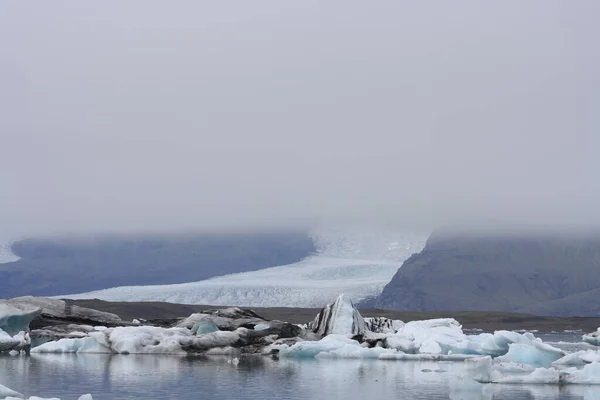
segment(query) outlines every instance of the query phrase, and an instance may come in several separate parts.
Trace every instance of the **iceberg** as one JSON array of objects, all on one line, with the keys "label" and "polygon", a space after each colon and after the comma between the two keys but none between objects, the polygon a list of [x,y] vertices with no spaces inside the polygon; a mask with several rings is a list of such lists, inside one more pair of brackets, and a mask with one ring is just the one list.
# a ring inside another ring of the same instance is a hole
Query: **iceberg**
[{"label": "iceberg", "polygon": [[600,328],[597,328],[599,329],[595,332],[588,334],[584,334],[582,338],[584,342],[588,343],[595,346],[600,346]]},{"label": "iceberg", "polygon": [[509,345],[509,350],[505,355],[497,357],[497,360],[502,361],[513,362],[525,364],[542,367],[551,367],[553,362],[557,361],[565,356],[565,352],[543,342],[533,341],[529,343],[513,343]]},{"label": "iceberg", "polygon": [[358,311],[354,306],[351,300],[342,294],[336,299],[334,303],[327,304],[308,325],[308,329],[322,337],[332,334],[338,334],[363,335],[367,330],[366,325],[364,320]]},{"label": "iceberg", "polygon": [[527,364],[512,362],[503,362],[497,359],[493,360],[490,356],[485,356],[465,360],[466,371],[468,376],[480,383],[523,384],[567,384],[600,385],[600,362],[594,361],[585,365],[580,369],[575,367],[565,368],[561,368],[557,365],[550,367],[537,367]]},{"label": "iceberg", "polygon": [[74,319],[108,323],[122,323],[121,318],[115,314],[110,313],[68,304],[64,300],[42,297],[25,296],[13,298],[8,300],[0,300],[0,306],[5,305],[27,310],[40,309],[39,315],[52,319]]},{"label": "iceberg", "polygon": [[555,366],[580,366],[588,364],[595,362],[600,362],[600,351],[590,350],[584,350],[569,354],[568,354],[558,360],[554,361],[553,364]]},{"label": "iceberg", "polygon": [[0,384],[0,399],[9,398],[11,397],[16,398],[22,399],[24,396],[20,393]]},{"label": "iceberg", "polygon": [[18,339],[14,338],[1,329],[0,330],[0,352],[10,351],[16,348],[19,344],[20,343]]},{"label": "iceberg", "polygon": [[13,336],[22,331],[29,331],[29,325],[32,320],[41,314],[42,309],[27,303],[13,302],[10,300],[0,300],[0,330],[4,331],[7,335]]},{"label": "iceberg", "polygon": [[[0,400],[61,400],[58,398],[44,398],[33,396],[26,399],[24,395],[9,388],[0,384]],[[80,400],[93,400],[92,394],[84,394],[77,399]]]},{"label": "iceberg", "polygon": [[[208,319],[204,319],[194,324],[191,330],[191,333],[195,335],[199,335],[216,332],[220,330],[218,328],[217,326],[212,320]],[[255,325],[258,326],[260,325]]]}]

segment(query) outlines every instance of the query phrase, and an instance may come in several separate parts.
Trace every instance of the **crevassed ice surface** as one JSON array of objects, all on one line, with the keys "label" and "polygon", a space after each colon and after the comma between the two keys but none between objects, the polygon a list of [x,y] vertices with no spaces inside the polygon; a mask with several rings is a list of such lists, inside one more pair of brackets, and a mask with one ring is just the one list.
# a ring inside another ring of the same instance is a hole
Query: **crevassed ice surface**
[{"label": "crevassed ice surface", "polygon": [[381,293],[384,286],[389,282],[404,260],[423,249],[427,235],[411,233],[388,229],[326,229],[320,228],[311,233],[317,250],[316,254],[297,263],[255,271],[228,275],[192,283],[144,286],[125,286],[79,294],[56,297],[76,299],[95,298],[110,301],[162,301],[179,303],[263,307],[321,307],[343,292],[355,302]]}]

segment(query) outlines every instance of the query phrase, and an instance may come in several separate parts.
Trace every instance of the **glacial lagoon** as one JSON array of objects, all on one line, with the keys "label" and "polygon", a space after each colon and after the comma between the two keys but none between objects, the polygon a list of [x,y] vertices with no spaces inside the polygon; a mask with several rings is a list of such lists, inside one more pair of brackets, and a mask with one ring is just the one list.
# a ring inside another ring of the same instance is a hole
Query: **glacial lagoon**
[{"label": "glacial lagoon", "polygon": [[[226,356],[115,355],[97,354],[33,354],[29,356],[0,356],[0,383],[28,396],[59,397],[64,400],[74,400],[84,393],[92,393],[94,400],[135,399],[289,399],[368,399],[372,398],[473,400],[478,399],[516,400],[521,399],[544,399],[585,400],[600,399],[600,386],[586,385],[517,385],[479,384],[464,377],[464,362],[330,359],[279,359],[268,356],[243,356],[238,359]],[[579,346],[566,341],[576,342],[581,336],[563,334],[546,337],[565,341],[561,346]]]}]

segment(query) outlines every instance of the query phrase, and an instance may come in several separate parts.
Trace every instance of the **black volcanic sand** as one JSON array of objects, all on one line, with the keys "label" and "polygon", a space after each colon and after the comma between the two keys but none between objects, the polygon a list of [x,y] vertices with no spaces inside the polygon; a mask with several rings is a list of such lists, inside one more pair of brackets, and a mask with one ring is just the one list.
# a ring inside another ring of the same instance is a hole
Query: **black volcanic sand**
[{"label": "black volcanic sand", "polygon": [[[365,317],[381,316],[393,319],[399,319],[405,322],[436,318],[455,318],[462,324],[464,329],[482,329],[486,331],[503,330],[517,330],[522,329],[548,332],[580,329],[586,332],[595,331],[600,325],[600,317],[547,317],[513,313],[497,312],[412,312],[370,309],[360,309],[361,315]],[[209,309],[226,308],[222,306],[192,305],[161,302],[108,302],[95,299],[89,300],[66,300],[67,303],[116,314],[126,321],[130,321],[135,318],[140,318],[148,320],[169,320],[188,316],[193,313]],[[259,315],[268,320],[280,320],[292,323],[306,323],[313,319],[321,309],[314,308],[271,308],[249,307]]]}]

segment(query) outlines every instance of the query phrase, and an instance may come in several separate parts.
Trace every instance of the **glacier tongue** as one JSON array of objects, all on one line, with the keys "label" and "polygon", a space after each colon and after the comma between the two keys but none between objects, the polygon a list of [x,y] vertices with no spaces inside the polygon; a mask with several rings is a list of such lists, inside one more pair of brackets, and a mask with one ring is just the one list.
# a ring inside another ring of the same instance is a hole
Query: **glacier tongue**
[{"label": "glacier tongue", "polygon": [[86,293],[56,296],[62,298],[83,299],[96,298],[109,301],[163,301],[177,303],[261,307],[321,307],[339,293],[344,293],[356,301],[378,296],[397,271],[403,261],[424,247],[427,236],[391,230],[353,229],[317,229],[311,235],[318,253],[294,264],[263,269],[257,271],[233,274],[196,282],[166,285],[140,286],[124,286]]}]

